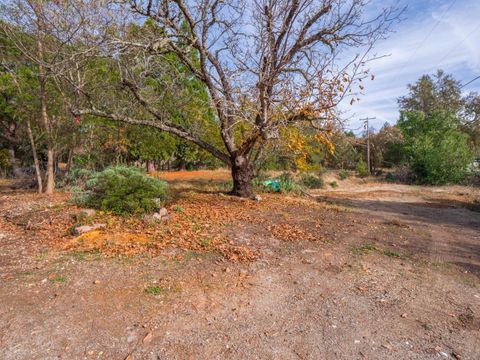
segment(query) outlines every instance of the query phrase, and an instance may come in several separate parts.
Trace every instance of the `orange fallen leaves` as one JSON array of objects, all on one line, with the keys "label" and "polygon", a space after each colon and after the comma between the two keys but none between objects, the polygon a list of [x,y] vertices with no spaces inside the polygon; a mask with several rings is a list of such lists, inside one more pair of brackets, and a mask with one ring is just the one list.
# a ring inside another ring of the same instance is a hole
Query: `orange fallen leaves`
[{"label": "orange fallen leaves", "polygon": [[256,226],[255,233],[261,233],[266,230],[276,237],[283,240],[308,240],[312,241],[320,239],[290,221],[295,221],[295,216],[290,217],[288,222],[282,219],[282,223],[278,223],[278,215],[286,212],[295,214],[304,209],[315,207],[315,203],[304,204],[305,199],[293,198],[276,194],[264,194],[260,202],[245,200],[223,195],[190,191],[182,193],[182,198],[167,206],[169,213],[169,221],[152,223],[136,217],[124,218],[99,212],[88,222],[108,224],[105,229],[96,230],[74,237],[69,232],[75,224],[75,214],[79,211],[76,207],[67,203],[64,195],[58,202],[54,202],[49,215],[49,221],[36,229],[32,231],[25,225],[41,216],[40,220],[44,219],[45,211],[26,211],[12,218],[10,225],[32,234],[39,241],[39,237],[54,248],[69,251],[99,252],[106,257],[122,255],[129,256],[145,253],[155,256],[160,254],[174,257],[179,254],[174,249],[199,253],[216,253],[233,262],[251,262],[259,256],[253,245],[246,246],[235,243],[236,234],[242,231],[239,226]]}]

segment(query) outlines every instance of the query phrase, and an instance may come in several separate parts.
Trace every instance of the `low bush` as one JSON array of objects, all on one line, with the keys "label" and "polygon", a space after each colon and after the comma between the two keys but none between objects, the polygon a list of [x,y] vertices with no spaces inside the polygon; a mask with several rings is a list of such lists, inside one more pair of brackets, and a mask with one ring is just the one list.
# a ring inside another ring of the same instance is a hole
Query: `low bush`
[{"label": "low bush", "polygon": [[77,187],[74,193],[74,200],[77,204],[102,210],[111,212],[119,215],[140,214],[153,211],[160,207],[160,203],[166,199],[168,192],[168,187],[166,182],[146,175],[143,171],[137,168],[122,166],[110,167],[100,172],[94,172],[90,173],[85,183],[84,187]]},{"label": "low bush", "polygon": [[77,168],[75,168],[70,171],[66,179],[66,185],[73,187],[84,187],[87,181],[92,175],[95,171],[85,169]]},{"label": "low bush", "polygon": [[336,188],[338,187],[338,183],[335,181],[330,182],[329,184],[332,188]]},{"label": "low bush", "polygon": [[350,173],[346,170],[342,170],[344,169],[340,170],[338,174],[338,178],[341,180],[343,180],[347,179],[350,175]]},{"label": "low bush", "polygon": [[280,192],[291,192],[297,190],[298,187],[293,177],[290,173],[286,172],[285,172],[275,179],[279,181]]},{"label": "low bush", "polygon": [[324,184],[324,182],[322,178],[321,177],[310,174],[303,174],[300,179],[300,183],[305,187],[309,189],[318,189],[323,188]]},{"label": "low bush", "polygon": [[368,177],[369,173],[367,165],[362,159],[360,159],[357,164],[356,168],[358,175],[362,178]]}]

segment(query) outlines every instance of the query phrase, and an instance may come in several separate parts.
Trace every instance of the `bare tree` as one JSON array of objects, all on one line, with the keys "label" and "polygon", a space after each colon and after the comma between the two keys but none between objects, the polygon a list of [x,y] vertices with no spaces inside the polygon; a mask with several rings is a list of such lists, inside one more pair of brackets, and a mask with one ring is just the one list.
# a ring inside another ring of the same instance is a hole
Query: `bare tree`
[{"label": "bare tree", "polygon": [[[114,107],[115,102],[99,102],[90,96],[82,109],[75,109],[77,114],[90,114],[128,123],[152,126],[193,142],[232,167],[233,194],[245,197],[252,196],[251,179],[255,160],[267,141],[275,141],[280,127],[308,123],[322,132],[327,122],[335,118],[336,106],[344,97],[354,97],[364,88],[360,81],[369,75],[365,67],[369,52],[376,41],[385,36],[394,20],[398,18],[399,12],[392,8],[385,9],[373,17],[363,14],[368,4],[363,0],[255,0],[242,2],[225,0],[131,0],[122,2],[132,14],[136,23],[149,22],[155,24],[157,31],[144,32],[133,38],[116,34],[110,40],[109,58],[116,61],[121,75],[121,88],[130,93],[131,109]],[[184,123],[174,122],[158,101],[163,95],[153,91],[145,80],[151,76],[150,66],[160,58],[177,57],[195,79],[203,83],[208,91],[210,104],[215,110],[219,133],[223,143],[219,146],[201,136],[195,117],[185,119]],[[133,57],[144,64],[141,72],[132,71],[132,62],[124,59]],[[135,106],[140,110],[130,111]]]}]

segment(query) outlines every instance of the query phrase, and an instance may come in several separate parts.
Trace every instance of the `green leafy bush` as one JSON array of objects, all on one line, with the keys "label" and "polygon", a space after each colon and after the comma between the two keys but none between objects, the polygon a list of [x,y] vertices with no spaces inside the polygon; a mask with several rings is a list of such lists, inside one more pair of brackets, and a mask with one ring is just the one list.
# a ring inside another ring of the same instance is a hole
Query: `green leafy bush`
[{"label": "green leafy bush", "polygon": [[357,164],[356,168],[358,175],[362,178],[364,178],[368,176],[369,174],[367,164],[362,160],[364,159],[360,159]]},{"label": "green leafy bush", "polygon": [[300,179],[301,184],[305,187],[309,189],[319,189],[323,187],[324,186],[324,182],[322,178],[311,174],[303,174]]},{"label": "green leafy bush", "polygon": [[297,190],[298,187],[293,177],[290,173],[286,172],[282,174],[277,178],[280,188],[280,192],[291,192]]},{"label": "green leafy bush", "polygon": [[408,162],[417,182],[427,184],[434,184],[457,183],[463,181],[467,176],[468,166],[471,162],[473,155],[468,143],[468,135],[460,130],[459,121],[454,114],[439,112],[426,116],[422,113],[410,112],[403,112],[398,124],[405,136],[405,151],[408,157]]},{"label": "green leafy bush", "polygon": [[80,168],[75,168],[70,171],[66,180],[67,184],[68,185],[72,187],[84,187],[87,181],[92,175],[94,171],[86,169]]},{"label": "green leafy bush", "polygon": [[338,176],[340,180],[344,180],[348,178],[350,175],[348,171],[343,169],[339,171]]},{"label": "green leafy bush", "polygon": [[147,176],[141,169],[123,166],[105,168],[104,172],[91,172],[85,185],[81,190],[74,192],[74,199],[78,204],[114,213],[119,215],[140,214],[158,209],[160,205],[157,199],[163,201],[167,198],[168,190],[167,183],[158,179]]},{"label": "green leafy bush", "polygon": [[336,188],[338,187],[338,183],[335,181],[330,182],[329,184],[332,188]]}]

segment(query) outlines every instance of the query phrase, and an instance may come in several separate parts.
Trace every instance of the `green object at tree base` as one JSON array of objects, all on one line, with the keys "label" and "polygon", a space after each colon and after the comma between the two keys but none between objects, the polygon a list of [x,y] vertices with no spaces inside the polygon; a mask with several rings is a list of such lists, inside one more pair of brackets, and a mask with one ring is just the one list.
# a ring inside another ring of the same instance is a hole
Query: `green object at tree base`
[{"label": "green object at tree base", "polygon": [[273,179],[271,180],[267,180],[262,183],[265,188],[268,188],[272,191],[276,192],[280,192],[280,184],[279,180]]}]

